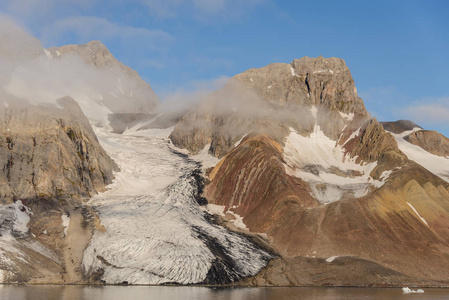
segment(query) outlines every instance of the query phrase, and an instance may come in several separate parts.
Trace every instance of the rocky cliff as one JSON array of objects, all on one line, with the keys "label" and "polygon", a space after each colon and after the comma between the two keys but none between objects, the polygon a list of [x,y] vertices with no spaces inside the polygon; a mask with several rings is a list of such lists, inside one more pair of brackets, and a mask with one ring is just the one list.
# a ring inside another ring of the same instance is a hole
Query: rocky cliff
[{"label": "rocky cliff", "polygon": [[7,203],[20,199],[52,198],[65,199],[75,198],[80,199],[86,199],[99,191],[103,191],[113,178],[112,172],[118,170],[115,164],[100,146],[89,122],[76,102],[68,97],[58,101],[60,107],[44,106],[34,106],[23,104],[11,104],[7,108],[3,107],[0,112],[1,120],[0,154],[2,169],[0,176],[0,190],[2,202]]},{"label": "rocky cliff", "polygon": [[421,131],[416,131],[404,137],[405,140],[410,143],[418,146],[422,148],[428,152],[438,156],[449,157],[449,139],[446,137],[435,131],[419,130]]},{"label": "rocky cliff", "polygon": [[0,252],[3,258],[0,264],[1,275],[4,282],[24,281],[30,282],[71,283],[82,281],[82,273],[80,267],[84,250],[95,227],[95,213],[83,203],[93,195],[104,190],[114,177],[112,171],[118,171],[118,167],[109,157],[100,145],[88,120],[76,102],[70,98],[64,98],[57,101],[58,106],[50,105],[34,106],[6,95],[8,106],[0,105],[0,163],[2,167],[0,175]]},{"label": "rocky cliff", "polygon": [[201,101],[199,105],[181,119],[176,126],[170,138],[176,146],[188,149],[191,153],[197,153],[210,144],[210,152],[215,156],[221,157],[233,149],[236,142],[250,132],[268,134],[282,145],[290,127],[305,136],[311,133],[317,124],[327,137],[336,140],[340,135],[342,130],[354,119],[369,120],[369,115],[364,106],[363,102],[358,96],[350,71],[343,60],[336,58],[313,58],[305,57],[294,61],[290,64],[272,64],[259,69],[251,69],[233,77],[225,88]]}]

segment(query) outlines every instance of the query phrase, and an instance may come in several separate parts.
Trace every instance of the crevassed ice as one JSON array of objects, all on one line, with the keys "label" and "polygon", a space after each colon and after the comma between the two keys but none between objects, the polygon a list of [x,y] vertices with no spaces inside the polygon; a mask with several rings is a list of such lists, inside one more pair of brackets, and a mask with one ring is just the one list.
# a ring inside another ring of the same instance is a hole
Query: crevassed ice
[{"label": "crevassed ice", "polygon": [[90,203],[98,213],[105,232],[96,231],[84,254],[83,267],[85,272],[90,273],[100,269],[105,270],[102,279],[108,283],[120,283],[124,281],[135,284],[158,284],[173,282],[184,284],[199,283],[204,281],[216,257],[209,248],[211,242],[233,260],[235,271],[241,276],[253,275],[266,265],[269,255],[252,244],[244,238],[206,220],[205,213],[195,201],[196,183],[191,174],[198,167],[198,163],[182,153],[177,153],[166,137],[156,136],[147,136],[117,135],[96,129],[100,142],[107,152],[119,165],[121,170],[108,191],[93,198]]}]

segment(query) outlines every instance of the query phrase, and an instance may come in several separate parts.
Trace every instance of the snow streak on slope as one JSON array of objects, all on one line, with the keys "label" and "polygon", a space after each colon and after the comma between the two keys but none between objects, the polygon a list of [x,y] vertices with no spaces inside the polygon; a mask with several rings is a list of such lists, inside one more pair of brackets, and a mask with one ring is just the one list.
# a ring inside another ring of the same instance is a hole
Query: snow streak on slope
[{"label": "snow streak on slope", "polygon": [[284,149],[284,158],[286,162],[286,172],[290,175],[300,178],[309,183],[311,187],[313,196],[322,203],[328,203],[340,200],[345,196],[358,198],[367,194],[373,186],[378,188],[382,185],[388,177],[388,173],[383,174],[381,177],[383,181],[374,180],[370,175],[371,171],[376,167],[377,163],[363,164],[355,164],[356,158],[350,159],[346,157],[342,148],[334,141],[325,136],[317,124],[313,133],[307,137],[302,136],[292,129],[286,141]]},{"label": "snow streak on slope", "polygon": [[84,270],[87,274],[93,274],[97,271],[104,270],[101,279],[108,283],[120,283],[125,281],[135,284],[151,284],[174,283],[188,284],[197,283],[219,284],[231,282],[243,277],[253,275],[266,265],[270,255],[254,245],[242,236],[228,231],[210,221],[212,217],[202,210],[198,202],[198,174],[201,166],[186,155],[176,151],[167,138],[155,135],[118,135],[96,130],[102,145],[108,153],[119,165],[121,169],[109,191],[95,197],[89,202],[98,213],[105,231],[96,231],[85,252],[83,264]]},{"label": "snow streak on slope", "polygon": [[416,131],[419,131],[423,129],[417,127],[412,130],[406,131],[402,133],[397,134],[390,132],[396,140],[399,148],[402,152],[406,154],[409,159],[414,161],[422,166],[437,176],[448,182],[449,182],[449,158],[436,155],[430,153],[418,146],[410,143],[404,139],[404,137]]},{"label": "snow streak on slope", "polygon": [[34,262],[30,254],[36,255],[34,257],[35,260],[37,255],[41,255],[57,263],[60,263],[56,255],[50,250],[38,242],[30,238],[29,231],[27,225],[30,220],[31,210],[27,207],[23,205],[21,200],[17,200],[15,203],[7,205],[0,205],[0,283],[8,280],[10,275],[15,275],[15,270],[19,268],[19,264],[32,268]]}]

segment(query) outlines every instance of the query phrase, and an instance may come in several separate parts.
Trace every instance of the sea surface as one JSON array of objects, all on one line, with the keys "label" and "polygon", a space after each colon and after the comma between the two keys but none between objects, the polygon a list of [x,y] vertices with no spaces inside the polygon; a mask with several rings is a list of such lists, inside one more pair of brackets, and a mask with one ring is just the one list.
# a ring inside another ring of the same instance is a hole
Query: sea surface
[{"label": "sea surface", "polygon": [[89,299],[102,300],[136,300],[145,299],[168,300],[178,299],[189,300],[204,300],[208,299],[221,300],[277,300],[286,299],[290,300],[303,299],[307,300],[314,299],[430,299],[449,299],[449,289],[424,289],[424,294],[403,294],[401,288],[298,288],[277,287],[261,288],[224,288],[157,286],[74,286],[40,285],[29,286],[21,285],[0,285],[0,300],[85,300]]}]

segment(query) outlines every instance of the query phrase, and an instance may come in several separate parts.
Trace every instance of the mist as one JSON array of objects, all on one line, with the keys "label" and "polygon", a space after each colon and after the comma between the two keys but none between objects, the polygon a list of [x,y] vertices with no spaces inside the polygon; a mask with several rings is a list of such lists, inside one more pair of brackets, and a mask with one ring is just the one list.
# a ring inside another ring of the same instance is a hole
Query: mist
[{"label": "mist", "polygon": [[158,99],[149,85],[140,80],[134,71],[118,63],[101,68],[87,62],[81,57],[75,53],[69,53],[55,55],[44,49],[39,41],[31,36],[9,19],[5,17],[0,17],[0,67],[2,71],[0,77],[0,105],[7,107],[12,104],[27,103],[34,105],[48,104],[57,105],[57,100],[68,95],[76,100],[88,118],[100,124],[108,124],[107,114],[126,112],[131,113],[151,113],[155,108]]}]

